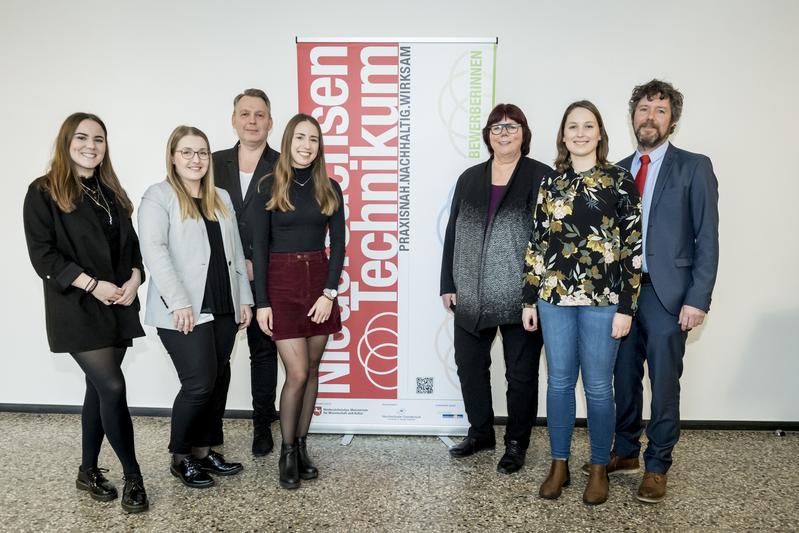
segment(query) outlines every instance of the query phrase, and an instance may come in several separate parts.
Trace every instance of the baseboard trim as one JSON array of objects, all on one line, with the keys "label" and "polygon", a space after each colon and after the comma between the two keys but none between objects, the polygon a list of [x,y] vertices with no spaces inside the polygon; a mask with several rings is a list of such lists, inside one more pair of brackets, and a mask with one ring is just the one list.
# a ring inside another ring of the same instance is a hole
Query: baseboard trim
[{"label": "baseboard trim", "polygon": [[[774,431],[778,430],[791,431],[799,431],[799,421],[759,421],[707,420],[681,420],[681,428],[688,430],[726,430],[749,431]],[[0,403],[0,412],[43,414],[80,414],[82,407],[78,405],[27,404]],[[167,417],[171,416],[171,408],[130,407],[130,411],[133,416]],[[252,415],[252,410],[225,410],[225,417],[232,419],[250,419]],[[507,425],[507,416],[495,417],[495,425]],[[586,427],[587,423],[585,418],[577,418],[576,427]],[[536,422],[536,426],[546,426],[546,418],[540,416]]]}]

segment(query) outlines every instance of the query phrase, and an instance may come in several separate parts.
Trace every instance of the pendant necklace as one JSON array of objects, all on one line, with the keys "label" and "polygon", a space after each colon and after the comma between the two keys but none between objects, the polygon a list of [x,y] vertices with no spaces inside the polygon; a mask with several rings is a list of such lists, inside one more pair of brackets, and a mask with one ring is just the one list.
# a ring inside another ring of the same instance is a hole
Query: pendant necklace
[{"label": "pendant necklace", "polygon": [[[108,214],[108,222],[110,226],[113,221],[112,217],[110,203],[106,200],[98,179],[98,185],[96,190],[89,187],[81,180],[81,185],[88,196],[95,204]],[[99,201],[102,200],[102,203]]]},{"label": "pendant necklace", "polygon": [[295,178],[293,178],[293,181],[298,185],[301,187],[303,187],[311,180],[313,176],[309,176],[304,182],[300,182]]}]

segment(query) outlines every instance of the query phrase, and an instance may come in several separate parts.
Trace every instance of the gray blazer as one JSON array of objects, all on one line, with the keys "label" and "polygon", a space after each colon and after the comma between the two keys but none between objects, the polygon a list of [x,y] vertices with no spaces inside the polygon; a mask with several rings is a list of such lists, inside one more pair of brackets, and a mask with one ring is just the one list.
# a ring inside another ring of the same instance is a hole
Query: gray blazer
[{"label": "gray blazer", "polygon": [[[684,151],[672,145],[667,150],[657,180],[649,213],[646,249],[648,270],[656,293],[664,307],[676,316],[684,304],[708,311],[717,273],[719,258],[719,244],[718,183],[708,156]],[[630,171],[633,155],[617,163]]]},{"label": "gray blazer", "polygon": [[[191,306],[196,324],[211,320],[210,314],[200,319],[200,311],[205,291],[208,264],[211,252],[204,220],[189,218],[182,220],[177,196],[169,183],[164,181],[149,187],[144,194],[138,212],[138,224],[141,250],[144,263],[150,274],[144,323],[159,328],[176,329],[173,322],[172,311]],[[216,191],[227,207],[230,214],[226,219],[217,211],[227,261],[236,322],[240,322],[240,305],[253,305],[253,299],[246,271],[244,255],[232,203],[226,191],[216,187]]]}]

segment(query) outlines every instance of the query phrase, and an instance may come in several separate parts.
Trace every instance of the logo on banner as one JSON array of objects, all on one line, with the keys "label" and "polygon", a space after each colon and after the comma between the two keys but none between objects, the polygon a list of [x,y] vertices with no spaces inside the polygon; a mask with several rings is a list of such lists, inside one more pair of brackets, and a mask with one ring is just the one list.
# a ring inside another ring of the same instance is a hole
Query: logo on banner
[{"label": "logo on banner", "polygon": [[392,390],[397,388],[397,382],[396,378],[398,355],[398,335],[396,329],[397,313],[386,312],[376,316],[368,322],[365,333],[358,344],[357,351],[359,361],[365,370],[367,378],[375,387],[385,390]]},{"label": "logo on banner", "polygon": [[320,405],[315,405],[313,411],[313,415],[315,416],[319,416],[322,414],[323,410],[322,406]]},{"label": "logo on banner", "polygon": [[454,148],[462,157],[470,159],[481,159],[483,140],[482,139],[483,117],[487,116],[493,103],[493,71],[493,58],[486,57],[488,52],[483,48],[465,52],[451,65],[448,82],[441,90],[439,96],[439,115],[448,132],[450,142]]}]

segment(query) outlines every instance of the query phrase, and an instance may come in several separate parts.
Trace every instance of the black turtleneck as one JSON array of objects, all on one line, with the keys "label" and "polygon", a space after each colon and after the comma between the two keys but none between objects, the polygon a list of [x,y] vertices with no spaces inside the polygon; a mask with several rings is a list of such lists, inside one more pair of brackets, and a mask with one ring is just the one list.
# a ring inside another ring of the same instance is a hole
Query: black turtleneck
[{"label": "black turtleneck", "polygon": [[[284,212],[263,210],[264,202],[253,202],[263,213],[262,218],[252,218],[258,221],[253,229],[253,258],[255,279],[266,279],[269,252],[297,252],[325,250],[325,239],[328,229],[330,237],[330,253],[327,278],[325,288],[337,289],[345,257],[345,225],[343,205],[343,196],[339,185],[335,180],[330,180],[339,198],[339,208],[329,216],[322,214],[314,195],[314,186],[310,168],[298,169],[294,168],[294,178],[289,189],[289,197],[295,210]],[[256,308],[269,307],[266,283],[255,283]],[[269,176],[260,189],[266,191],[265,199],[267,203],[271,195],[271,189],[274,177]]]}]

